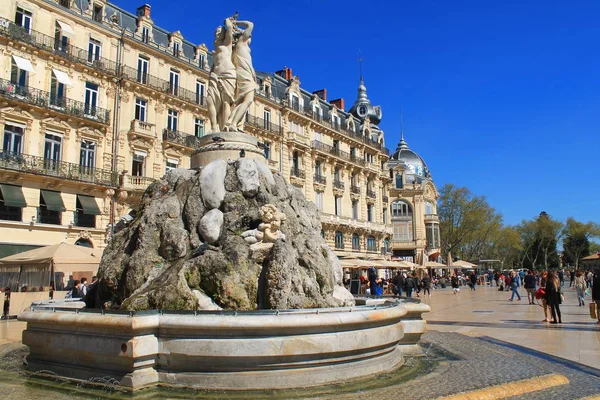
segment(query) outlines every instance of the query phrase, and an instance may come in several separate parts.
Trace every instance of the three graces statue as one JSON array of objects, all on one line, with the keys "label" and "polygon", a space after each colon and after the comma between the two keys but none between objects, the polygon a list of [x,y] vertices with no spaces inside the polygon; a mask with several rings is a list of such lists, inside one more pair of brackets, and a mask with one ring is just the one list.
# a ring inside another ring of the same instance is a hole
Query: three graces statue
[{"label": "three graces statue", "polygon": [[213,56],[213,64],[211,69],[207,97],[208,111],[212,132],[243,132],[244,117],[248,108],[252,104],[257,87],[256,76],[252,63],[250,45],[254,23],[247,21],[239,21],[237,11],[233,16],[225,19],[224,26],[220,26],[216,29]]}]

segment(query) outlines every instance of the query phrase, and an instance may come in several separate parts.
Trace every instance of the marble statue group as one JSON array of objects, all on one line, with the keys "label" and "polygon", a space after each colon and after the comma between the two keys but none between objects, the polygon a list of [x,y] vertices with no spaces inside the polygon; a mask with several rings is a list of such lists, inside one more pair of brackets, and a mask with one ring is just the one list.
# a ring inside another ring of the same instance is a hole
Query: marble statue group
[{"label": "marble statue group", "polygon": [[257,87],[256,76],[252,63],[250,44],[252,36],[253,22],[238,20],[238,12],[232,16],[225,19],[224,26],[220,26],[216,29],[213,56],[213,64],[211,69],[207,97],[209,118],[211,123],[211,131],[216,132],[243,132],[244,116],[254,99],[255,91]]}]

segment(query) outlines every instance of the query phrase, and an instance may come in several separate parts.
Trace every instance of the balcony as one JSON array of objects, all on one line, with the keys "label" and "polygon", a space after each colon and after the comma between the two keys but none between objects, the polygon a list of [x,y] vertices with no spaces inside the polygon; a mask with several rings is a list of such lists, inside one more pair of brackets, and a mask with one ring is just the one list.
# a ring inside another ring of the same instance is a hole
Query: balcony
[{"label": "balcony", "polygon": [[54,37],[32,30],[27,31],[26,29],[11,22],[8,26],[0,28],[0,35],[19,42],[25,43],[73,62],[81,64],[110,75],[116,76],[119,72],[117,63],[106,58],[93,54],[86,50],[70,45],[63,46],[62,44],[58,46]]},{"label": "balcony", "polygon": [[344,182],[340,180],[334,179],[333,182],[333,187],[336,189],[343,191],[345,187]]},{"label": "balcony", "polygon": [[330,225],[334,227],[340,227],[344,226],[359,230],[366,232],[378,232],[388,234],[393,234],[393,230],[391,226],[384,224],[355,219],[353,218],[333,215],[331,214],[321,213],[321,223],[324,224]]},{"label": "balcony", "polygon": [[134,119],[131,122],[130,131],[130,135],[140,137],[144,139],[154,141],[157,137],[155,125],[147,122]]},{"label": "balcony", "polygon": [[42,224],[61,225],[62,223],[61,213],[56,211],[49,210],[45,207],[38,207],[37,210],[36,222]]},{"label": "balcony", "polygon": [[377,199],[375,198],[377,197],[375,191],[371,190],[367,190],[366,194],[367,198]]},{"label": "balcony", "polygon": [[436,214],[425,214],[425,222],[439,222],[439,216]]},{"label": "balcony", "polygon": [[173,131],[165,128],[163,131],[163,142],[168,144],[191,149],[196,149],[200,147],[200,138],[189,134],[177,131]]},{"label": "balcony", "polygon": [[123,175],[122,178],[122,186],[125,190],[144,191],[148,188],[148,186],[155,182],[155,179],[153,178],[141,176]]},{"label": "balcony", "polygon": [[354,154],[350,154],[350,161],[361,166],[365,166],[365,160],[359,157]]},{"label": "balcony", "polygon": [[7,80],[0,79],[0,97],[16,102],[23,103],[68,115],[105,124],[109,123],[110,111],[99,107],[93,107],[82,102],[57,96],[44,91],[26,86],[17,85]]},{"label": "balcony", "polygon": [[305,171],[297,168],[291,168],[290,172],[290,176],[302,179],[304,179],[306,178]]},{"label": "balcony", "polygon": [[385,196],[382,196],[383,203],[389,203],[389,197],[384,195]]},{"label": "balcony", "polygon": [[266,120],[262,118],[251,115],[247,115],[245,122],[245,125],[265,131],[278,135],[282,135],[283,131],[281,127],[274,123],[269,120]]},{"label": "balcony", "polygon": [[351,189],[350,187],[351,193],[360,195],[361,191],[360,187],[356,185],[351,185]]},{"label": "balcony", "polygon": [[113,187],[117,187],[117,179],[116,174],[108,170],[86,167],[78,164],[60,161],[56,161],[30,155],[6,152],[0,152],[0,169],[17,171],[21,173],[27,173],[89,183],[97,185]]},{"label": "balcony", "polygon": [[149,74],[145,74],[134,68],[124,65],[122,68],[122,73],[124,78],[137,83],[153,89],[157,91],[174,97],[187,102],[205,107],[206,105],[206,97],[177,85],[178,86],[173,85],[168,81]]},{"label": "balcony", "polygon": [[326,185],[326,177],[320,174],[315,174],[313,178],[313,180],[315,184]]}]

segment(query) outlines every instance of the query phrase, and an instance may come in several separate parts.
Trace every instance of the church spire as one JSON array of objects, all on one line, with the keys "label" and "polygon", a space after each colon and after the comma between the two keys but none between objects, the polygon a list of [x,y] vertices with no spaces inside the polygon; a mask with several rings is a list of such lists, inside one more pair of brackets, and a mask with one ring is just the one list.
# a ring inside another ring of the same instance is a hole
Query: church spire
[{"label": "church spire", "polygon": [[403,129],[403,124],[402,107],[400,110],[400,120],[401,138],[397,148],[397,150],[404,149],[408,149],[408,146],[406,141],[405,141]]}]

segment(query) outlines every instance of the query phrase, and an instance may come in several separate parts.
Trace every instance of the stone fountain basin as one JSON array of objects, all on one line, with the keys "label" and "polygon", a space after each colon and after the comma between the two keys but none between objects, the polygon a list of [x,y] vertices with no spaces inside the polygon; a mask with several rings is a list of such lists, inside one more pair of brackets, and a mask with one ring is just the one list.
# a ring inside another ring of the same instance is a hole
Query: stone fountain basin
[{"label": "stone fountain basin", "polygon": [[403,364],[404,355],[419,352],[418,340],[425,331],[426,323],[420,315],[431,310],[428,305],[413,302],[395,301],[382,304],[342,308],[244,312],[222,311],[174,312],[160,311],[128,312],[108,312],[36,307],[19,315],[19,320],[28,322],[22,342],[30,348],[27,369],[34,371],[47,370],[67,378],[84,380],[96,377],[111,377],[132,390],[163,384],[210,389],[268,389],[316,386],[392,371]]}]

